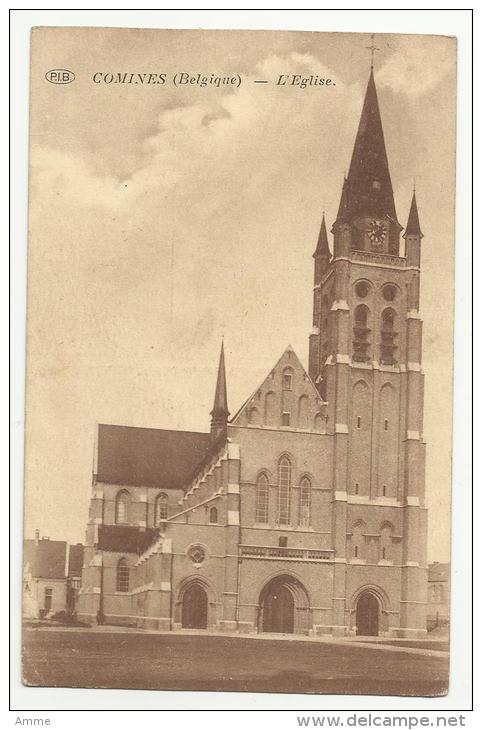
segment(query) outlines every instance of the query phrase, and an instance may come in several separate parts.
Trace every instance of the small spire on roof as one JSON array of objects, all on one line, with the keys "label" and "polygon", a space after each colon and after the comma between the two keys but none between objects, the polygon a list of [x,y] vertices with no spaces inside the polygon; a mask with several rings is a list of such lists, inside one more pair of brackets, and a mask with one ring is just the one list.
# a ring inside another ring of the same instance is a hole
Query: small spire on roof
[{"label": "small spire on roof", "polygon": [[405,239],[408,236],[418,236],[421,238],[423,237],[423,233],[421,232],[419,220],[418,209],[416,200],[415,187],[414,187],[410,210],[407,224],[406,229],[404,235]]},{"label": "small spire on roof", "polygon": [[321,256],[325,256],[330,257],[330,252],[328,242],[326,225],[325,218],[325,212],[323,211],[322,221],[319,235],[316,249],[313,255],[314,258]]},{"label": "small spire on roof", "polygon": [[224,337],[222,341],[218,369],[217,380],[213,408],[211,412],[211,433],[216,437],[226,430],[229,413],[227,402],[227,390],[225,369],[224,346]]}]

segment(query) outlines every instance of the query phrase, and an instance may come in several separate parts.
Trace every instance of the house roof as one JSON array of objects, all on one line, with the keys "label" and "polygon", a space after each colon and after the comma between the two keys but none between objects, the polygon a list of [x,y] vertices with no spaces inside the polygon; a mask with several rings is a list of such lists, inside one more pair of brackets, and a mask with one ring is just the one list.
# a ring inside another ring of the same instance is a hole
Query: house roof
[{"label": "house roof", "polygon": [[81,575],[83,563],[84,546],[81,544],[76,544],[74,545],[70,545],[69,551],[68,568],[68,577],[80,577]]},{"label": "house roof", "polygon": [[43,538],[37,542],[31,539],[24,540],[24,565],[29,565],[29,571],[33,578],[41,578],[52,579],[65,578],[67,542],[63,541],[57,541]]},{"label": "house roof", "polygon": [[211,435],[207,433],[142,428],[114,425],[98,424],[97,479],[100,482],[130,486],[153,486],[165,489],[179,489],[184,487],[213,446]]}]

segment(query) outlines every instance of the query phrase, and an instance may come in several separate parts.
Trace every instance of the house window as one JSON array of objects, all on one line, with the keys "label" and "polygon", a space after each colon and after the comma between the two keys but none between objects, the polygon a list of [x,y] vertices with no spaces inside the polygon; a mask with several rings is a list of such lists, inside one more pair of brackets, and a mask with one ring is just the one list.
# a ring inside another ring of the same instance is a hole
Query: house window
[{"label": "house window", "polygon": [[384,430],[387,431],[388,431],[388,419],[385,419],[384,422]]},{"label": "house window", "polygon": [[282,426],[290,426],[290,412],[283,412],[282,417]]},{"label": "house window", "polygon": [[358,556],[358,546],[355,546],[354,549],[354,557],[357,558]]},{"label": "house window", "polygon": [[209,522],[212,524],[216,524],[218,521],[218,511],[216,507],[212,507],[210,510],[209,515]]},{"label": "house window", "polygon": [[282,384],[283,390],[291,390],[292,388],[292,371],[290,369],[283,371]]},{"label": "house window", "polygon": [[355,486],[355,494],[358,495],[359,493],[359,483],[356,483]]},{"label": "house window", "polygon": [[51,588],[45,588],[44,599],[44,607],[46,612],[50,611],[52,607],[53,593],[53,589]]},{"label": "house window", "polygon": [[361,418],[359,415],[357,418],[357,429],[360,429],[361,427]]},{"label": "house window", "polygon": [[129,569],[126,558],[121,558],[117,564],[116,587],[117,592],[129,592]]},{"label": "house window", "polygon": [[386,549],[384,546],[382,549],[382,559],[385,560],[386,558]]},{"label": "house window", "polygon": [[279,462],[278,467],[278,524],[289,524],[290,518],[290,498],[291,476],[291,463],[287,457],[282,457]]},{"label": "house window", "polygon": [[168,498],[166,494],[159,494],[156,499],[155,508],[155,524],[159,525],[161,521],[165,521],[168,517]]},{"label": "house window", "polygon": [[261,474],[257,479],[256,490],[256,515],[255,519],[257,523],[268,524],[269,489],[268,477],[264,474]]},{"label": "house window", "polygon": [[286,536],[280,536],[279,539],[279,547],[286,548],[288,545],[288,537]]},{"label": "house window", "polygon": [[115,520],[116,524],[126,524],[128,521],[128,515],[129,493],[125,490],[121,490],[118,494],[116,498],[115,513]]},{"label": "house window", "polygon": [[300,525],[306,527],[310,525],[311,517],[311,481],[306,477],[304,477],[301,482],[300,487],[299,521]]},{"label": "house window", "polygon": [[382,495],[385,497],[386,495],[386,485],[383,485]]}]

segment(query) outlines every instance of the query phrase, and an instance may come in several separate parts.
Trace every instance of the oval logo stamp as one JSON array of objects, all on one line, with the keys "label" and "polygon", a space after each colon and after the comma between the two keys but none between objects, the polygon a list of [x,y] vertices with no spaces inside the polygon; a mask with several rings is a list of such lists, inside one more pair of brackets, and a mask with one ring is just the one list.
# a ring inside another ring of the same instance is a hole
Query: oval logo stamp
[{"label": "oval logo stamp", "polygon": [[75,75],[72,71],[65,69],[53,69],[46,72],[45,77],[48,82],[55,84],[67,84],[73,82],[75,79]]}]

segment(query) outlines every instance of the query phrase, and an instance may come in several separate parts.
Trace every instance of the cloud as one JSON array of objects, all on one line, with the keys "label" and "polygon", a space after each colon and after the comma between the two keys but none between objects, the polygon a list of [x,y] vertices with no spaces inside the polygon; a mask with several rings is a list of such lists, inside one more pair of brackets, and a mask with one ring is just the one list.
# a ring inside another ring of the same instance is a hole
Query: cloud
[{"label": "cloud", "polygon": [[[97,419],[120,423],[195,428],[207,423],[221,333],[226,335],[231,410],[241,403],[279,355],[288,340],[304,360],[311,317],[312,255],[324,207],[329,221],[337,214],[343,171],[349,165],[366,79],[348,86],[311,53],[268,54],[234,92],[206,88],[159,112],[159,101],[124,120],[128,102],[113,97],[105,115],[78,124],[86,141],[83,154],[68,152],[68,138],[63,139],[64,151],[57,150],[54,133],[50,147],[34,144],[31,156],[31,228],[30,267],[36,275],[30,282],[29,357],[35,368],[29,410],[37,415],[37,439],[45,462],[36,479],[57,468],[51,491],[62,495],[65,482],[71,484],[71,507],[78,499],[78,485],[56,465],[64,463],[62,444],[75,448],[82,432],[77,461],[88,473],[91,432],[78,427]],[[448,109],[430,106],[421,122],[417,103],[411,104],[412,113],[402,117],[404,94],[421,99],[445,79],[450,58],[444,39],[391,38],[394,53],[377,73],[377,85],[391,101],[383,120],[398,203],[410,200],[414,164],[425,166],[425,190],[433,191],[423,210],[424,247],[445,264],[452,240],[446,236],[450,210],[442,196],[433,194],[443,177],[433,161],[446,159]],[[447,339],[446,277],[433,266],[429,290],[434,301],[427,303],[426,331]],[[251,83],[262,74],[275,79],[278,73],[335,77],[335,87],[287,88]],[[59,446],[52,447],[42,440],[43,415],[50,406]],[[91,100],[73,100],[72,117],[83,121]],[[136,115],[150,123],[133,143]],[[107,142],[99,143],[99,120],[105,120]],[[433,435],[434,447],[449,450],[449,444]],[[122,118],[124,126],[108,125],[109,117]],[[432,128],[443,119],[443,134],[434,134]],[[64,409],[68,423],[55,416]],[[422,139],[414,153],[413,139]],[[123,154],[127,135],[129,155]]]},{"label": "cloud", "polygon": [[[395,50],[386,62],[376,73],[377,84],[380,88],[387,87],[396,93],[402,93],[408,96],[420,97],[430,92],[442,82],[454,70],[455,51],[456,47],[454,38],[414,35],[402,36],[390,36],[390,40],[385,43]],[[383,36],[381,42],[383,48]]]}]

